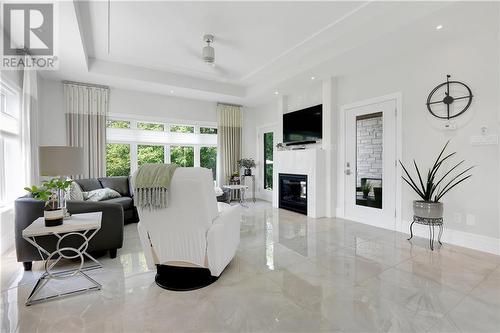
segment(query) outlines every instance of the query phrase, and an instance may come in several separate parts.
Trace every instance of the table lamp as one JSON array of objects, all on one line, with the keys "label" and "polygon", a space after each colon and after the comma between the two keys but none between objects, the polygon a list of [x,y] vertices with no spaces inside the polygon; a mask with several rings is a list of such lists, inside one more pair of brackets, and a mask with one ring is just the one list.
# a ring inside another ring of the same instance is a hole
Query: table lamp
[{"label": "table lamp", "polygon": [[[83,148],[66,146],[39,146],[39,162],[40,172],[41,176],[59,177],[63,179],[69,176],[74,176],[84,174],[84,159]],[[57,191],[57,198],[59,205],[58,209],[50,212],[44,212],[47,226],[48,220],[52,220],[54,225],[62,224],[62,219],[67,216],[65,200],[65,193],[62,191]]]}]

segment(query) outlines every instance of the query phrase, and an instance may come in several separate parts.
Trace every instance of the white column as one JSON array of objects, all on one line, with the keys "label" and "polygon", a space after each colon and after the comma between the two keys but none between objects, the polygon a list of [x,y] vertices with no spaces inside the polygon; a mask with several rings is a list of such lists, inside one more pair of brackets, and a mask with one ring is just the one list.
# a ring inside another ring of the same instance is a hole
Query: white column
[{"label": "white column", "polygon": [[336,204],[336,189],[337,183],[336,179],[337,171],[337,147],[338,117],[336,110],[336,95],[337,87],[335,78],[330,77],[324,80],[322,84],[323,121],[323,128],[322,147],[325,151],[326,155],[326,171],[325,180],[327,185],[326,188],[326,216],[331,217],[335,216]]}]

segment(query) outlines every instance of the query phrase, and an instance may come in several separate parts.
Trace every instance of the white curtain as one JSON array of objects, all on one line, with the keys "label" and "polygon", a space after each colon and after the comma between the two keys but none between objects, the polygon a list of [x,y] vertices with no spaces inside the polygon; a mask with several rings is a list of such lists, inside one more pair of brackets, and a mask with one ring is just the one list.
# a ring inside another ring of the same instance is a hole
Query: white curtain
[{"label": "white curtain", "polygon": [[240,106],[228,105],[219,103],[217,106],[218,126],[218,167],[217,182],[221,185],[227,184],[232,173],[236,172],[239,170],[237,162],[241,157],[241,138],[242,132],[241,125],[242,115]]},{"label": "white curtain", "polygon": [[[35,69],[31,68],[24,68],[23,73],[23,83],[21,109],[21,147],[24,163],[25,185],[39,185],[39,170],[38,147],[39,143],[38,136],[38,105],[37,82],[37,73]],[[26,63],[29,61],[26,58]]]},{"label": "white curtain", "polygon": [[83,176],[85,178],[105,177],[106,122],[106,118],[109,106],[109,90],[107,87],[65,82],[64,85],[64,90],[66,121],[68,142],[69,146],[73,146],[82,147],[84,151],[85,170]]}]

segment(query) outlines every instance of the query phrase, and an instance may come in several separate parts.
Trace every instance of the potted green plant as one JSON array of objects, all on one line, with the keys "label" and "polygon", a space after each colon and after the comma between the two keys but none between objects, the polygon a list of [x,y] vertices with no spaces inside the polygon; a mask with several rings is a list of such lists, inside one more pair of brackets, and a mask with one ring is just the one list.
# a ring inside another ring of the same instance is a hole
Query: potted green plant
[{"label": "potted green plant", "polygon": [[45,225],[48,227],[62,225],[65,213],[64,205],[62,203],[64,196],[64,192],[69,189],[69,188],[73,180],[63,180],[56,178],[46,181],[44,181],[40,187],[35,186],[25,187],[26,191],[30,192],[33,198],[45,202],[44,213]]},{"label": "potted green plant", "polygon": [[235,184],[239,184],[240,182],[240,177],[239,172],[233,172],[230,177],[230,183]]},{"label": "potted green plant", "polygon": [[362,186],[361,189],[363,194],[363,198],[368,198],[368,196],[373,187],[373,186],[370,181],[366,181]]},{"label": "potted green plant", "polygon": [[256,165],[255,161],[251,158],[243,158],[237,161],[238,165],[240,168],[244,168],[244,175],[247,176],[251,176],[252,174],[252,173],[251,169],[255,167]]},{"label": "potted green plant", "polygon": [[472,176],[471,174],[467,174],[474,166],[467,168],[461,172],[456,171],[458,167],[462,165],[465,161],[463,160],[456,164],[438,178],[437,174],[444,162],[447,161],[457,153],[455,152],[445,155],[443,155],[449,143],[448,141],[443,148],[434,163],[432,167],[428,170],[426,179],[424,180],[414,159],[413,162],[418,178],[417,182],[413,179],[401,161],[399,161],[406,176],[402,177],[405,182],[413,189],[422,200],[414,200],[413,205],[414,215],[423,218],[443,218],[443,205],[440,201],[449,191]]}]

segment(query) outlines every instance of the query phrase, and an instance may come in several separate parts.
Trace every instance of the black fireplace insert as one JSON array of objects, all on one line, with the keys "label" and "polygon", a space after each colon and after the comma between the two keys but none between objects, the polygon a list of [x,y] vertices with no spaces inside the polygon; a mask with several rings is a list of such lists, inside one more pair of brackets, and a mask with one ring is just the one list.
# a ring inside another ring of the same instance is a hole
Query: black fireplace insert
[{"label": "black fireplace insert", "polygon": [[283,174],[279,173],[279,207],[285,209],[307,215],[307,175],[287,174]]}]

